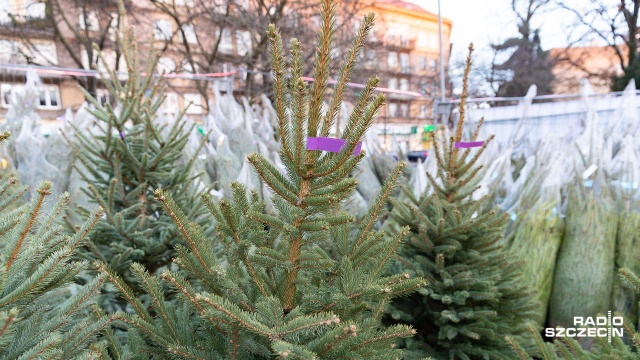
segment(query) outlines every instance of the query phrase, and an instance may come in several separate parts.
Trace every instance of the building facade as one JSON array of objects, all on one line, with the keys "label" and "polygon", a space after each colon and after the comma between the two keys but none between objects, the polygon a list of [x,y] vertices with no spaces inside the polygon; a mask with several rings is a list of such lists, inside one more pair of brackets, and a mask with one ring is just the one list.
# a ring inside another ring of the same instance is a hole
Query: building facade
[{"label": "building facade", "polygon": [[[251,0],[143,0],[126,2],[128,21],[136,30],[142,59],[152,46],[160,55],[158,71],[169,75],[167,97],[162,110],[168,114],[176,114],[191,103],[186,113],[196,119],[207,112],[207,100],[214,101],[211,89],[214,83],[222,91],[233,91],[239,94],[249,85],[266,92],[269,88],[269,75],[267,66],[257,53],[256,46],[263,32],[251,27],[261,17],[260,12],[272,9],[257,9]],[[73,69],[95,69],[101,72],[116,68],[124,73],[123,60],[115,42],[119,21],[116,0],[81,1],[77,0],[0,0],[0,90],[2,94],[0,117],[7,108],[13,91],[19,91],[25,80],[25,66],[32,64],[42,78],[40,112],[44,119],[55,120],[67,108],[77,109],[85,100],[77,84],[90,89],[100,101],[109,101],[108,95],[97,78]],[[368,40],[358,68],[362,76],[355,76],[353,81],[363,82],[368,75],[377,74],[381,79],[380,86],[388,91],[387,105],[377,119],[376,130],[388,141],[393,134],[407,150],[422,148],[422,129],[433,122],[432,113],[433,98],[439,97],[439,49],[438,16],[413,4],[399,0],[344,0],[344,9],[356,9],[347,21],[356,22],[364,12],[374,11],[377,25]],[[302,21],[319,25],[317,18],[295,7],[298,2],[291,2],[291,7],[282,10],[287,17],[282,22],[283,36],[305,36],[300,30]],[[443,18],[443,43],[445,67],[449,62],[451,21]],[[220,77],[205,79],[192,76],[204,73],[228,74]],[[91,43],[98,43],[105,61],[98,60],[97,52],[92,50]],[[337,41],[336,64],[340,63],[340,46],[347,46]],[[338,22],[347,17],[346,10],[338,9]],[[353,28],[345,26],[348,37]]]},{"label": "building facade", "polygon": [[[374,34],[373,44],[365,50],[365,66],[373,60],[377,63],[377,72],[381,78],[381,87],[400,91],[388,93],[387,105],[379,117],[375,126],[387,145],[394,137],[404,150],[423,150],[427,144],[423,143],[425,126],[433,124],[433,100],[440,97],[439,74],[440,69],[439,60],[440,52],[438,16],[414,4],[399,0],[379,0],[370,8],[377,14],[377,22]],[[450,38],[452,23],[449,19],[442,18],[442,33],[445,71],[447,75],[451,47]]]},{"label": "building facade", "polygon": [[[611,78],[614,76],[619,76],[623,73],[619,58],[614,49],[609,46],[603,46],[593,45],[593,46],[562,48],[552,48],[550,51],[550,56],[555,63],[552,70],[555,79],[553,88],[555,94],[575,94],[579,93],[581,80],[588,79],[595,93],[607,93],[611,91]],[[626,54],[626,47],[621,47],[622,54]]]}]

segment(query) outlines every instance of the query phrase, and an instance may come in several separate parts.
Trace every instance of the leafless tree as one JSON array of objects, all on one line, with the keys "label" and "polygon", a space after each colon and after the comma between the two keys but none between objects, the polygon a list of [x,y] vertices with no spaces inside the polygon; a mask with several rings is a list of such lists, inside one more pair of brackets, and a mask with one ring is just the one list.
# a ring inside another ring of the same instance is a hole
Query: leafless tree
[{"label": "leafless tree", "polygon": [[551,69],[551,63],[547,51],[542,50],[539,29],[533,29],[532,19],[546,9],[552,0],[511,0],[511,9],[518,20],[518,36],[510,38],[499,44],[491,45],[497,53],[504,52],[512,52],[505,61],[497,63],[495,55],[490,81],[494,84],[498,84],[496,93],[500,96],[524,96],[531,85],[536,83],[539,94],[547,94],[552,91],[553,75]]},{"label": "leafless tree", "polygon": [[[268,41],[265,29],[271,22],[279,27],[285,39],[296,37],[304,43],[314,43],[319,26],[320,0],[152,0],[148,0],[171,19],[170,33],[165,37],[163,51],[182,61],[182,70],[204,73],[218,72],[224,69],[223,63],[246,69],[245,86],[245,95],[251,97],[256,88],[256,82],[269,82],[267,77],[260,81],[262,74],[270,70],[267,49]],[[345,48],[346,34],[352,35],[355,30],[354,24],[355,20],[365,7],[372,4],[375,0],[343,0],[336,11],[339,17],[336,41],[338,49],[335,54],[338,62],[341,48]],[[195,80],[196,87],[205,100],[209,98],[206,81]],[[306,54],[309,70],[313,65],[313,49]]]},{"label": "leafless tree", "polygon": [[[11,22],[2,27],[3,32],[16,40],[18,53],[26,63],[45,66],[58,65],[68,67],[90,69],[99,69],[103,67],[114,67],[117,71],[121,52],[116,41],[115,31],[120,27],[120,19],[116,0],[47,0],[46,2],[22,1],[23,7],[13,8],[8,13]],[[97,81],[95,77],[74,77],[78,83],[95,96]],[[94,43],[100,51],[110,50],[104,53],[109,64],[101,64],[94,48]],[[54,43],[55,47],[52,52],[51,47],[43,46],[46,42]]]},{"label": "leafless tree", "polygon": [[[612,49],[618,61],[622,72],[621,76],[609,73],[604,76],[613,76],[612,89],[621,91],[630,79],[640,80],[640,57],[638,45],[638,22],[640,14],[640,0],[619,0],[615,3],[607,2],[600,0],[582,0],[578,1],[564,0],[555,0],[558,6],[567,11],[575,17],[575,28],[570,34],[570,44],[583,44],[594,39],[599,39]],[[575,67],[580,67],[580,61],[574,61]],[[589,69],[584,68],[585,73],[589,73]],[[591,74],[595,76],[600,74]]]}]

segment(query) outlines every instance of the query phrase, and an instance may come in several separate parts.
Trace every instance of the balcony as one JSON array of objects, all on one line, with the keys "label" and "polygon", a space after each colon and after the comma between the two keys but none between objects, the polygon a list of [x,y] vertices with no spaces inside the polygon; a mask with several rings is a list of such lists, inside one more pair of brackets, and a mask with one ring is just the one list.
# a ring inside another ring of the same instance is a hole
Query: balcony
[{"label": "balcony", "polygon": [[384,45],[390,50],[403,51],[411,51],[415,49],[416,39],[397,38],[393,37],[392,38],[388,38],[384,41]]}]

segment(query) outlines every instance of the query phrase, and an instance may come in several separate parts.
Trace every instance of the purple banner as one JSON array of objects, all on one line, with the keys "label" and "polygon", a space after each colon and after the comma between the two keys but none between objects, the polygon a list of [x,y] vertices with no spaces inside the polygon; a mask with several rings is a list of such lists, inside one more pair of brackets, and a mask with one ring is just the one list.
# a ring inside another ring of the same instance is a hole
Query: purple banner
[{"label": "purple banner", "polygon": [[475,142],[456,142],[455,144],[455,148],[471,148],[483,146],[484,142],[485,141],[479,141]]},{"label": "purple banner", "polygon": [[[311,137],[307,139],[307,150],[320,150],[332,152],[337,153],[346,145],[346,140],[342,139],[335,138],[317,137],[315,138]],[[359,155],[362,147],[362,142],[358,142],[358,143],[353,152],[354,157],[355,156]]]}]

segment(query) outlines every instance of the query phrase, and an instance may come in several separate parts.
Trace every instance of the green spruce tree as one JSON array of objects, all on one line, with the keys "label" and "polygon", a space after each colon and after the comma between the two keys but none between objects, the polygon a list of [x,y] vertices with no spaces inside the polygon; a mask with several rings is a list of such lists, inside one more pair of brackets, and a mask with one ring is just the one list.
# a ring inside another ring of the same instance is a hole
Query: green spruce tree
[{"label": "green spruce tree", "polygon": [[[94,108],[90,112],[96,117],[96,123],[90,132],[75,129],[73,139],[67,139],[83,167],[76,167],[88,187],[84,190],[93,202],[105,209],[105,221],[101,222],[86,244],[84,258],[104,261],[133,288],[136,295],[143,294],[142,290],[130,271],[131,264],[136,261],[153,273],[158,272],[170,265],[175,253],[175,245],[180,242],[179,233],[169,217],[154,200],[154,189],[161,188],[168,192],[180,206],[188,210],[189,219],[200,219],[205,210],[198,198],[194,180],[202,174],[193,175],[192,169],[197,151],[191,159],[184,160],[184,150],[193,128],[185,129],[187,123],[181,120],[185,112],[180,113],[177,118],[167,122],[160,119],[157,113],[165,98],[165,86],[155,75],[158,58],[150,45],[145,67],[141,66],[135,34],[123,21],[117,36],[118,43],[122,44],[122,55],[127,66],[127,81],[120,81],[121,76],[112,69],[102,78],[111,98],[117,100],[116,108],[109,103],[102,105],[85,90],[84,94]],[[124,303],[117,300],[106,290],[103,304],[108,311],[123,310]],[[125,11],[120,1],[121,18],[125,19]],[[106,63],[101,53],[97,50],[100,60]],[[205,136],[199,146],[204,146]]]},{"label": "green spruce tree", "polygon": [[[404,190],[409,199],[406,203],[392,198],[394,208],[389,225],[400,233],[408,225],[411,231],[409,240],[401,247],[394,270],[425,278],[430,285],[407,297],[396,299],[390,311],[391,319],[416,327],[418,335],[404,344],[407,349],[406,358],[410,359],[431,356],[438,359],[509,359],[513,356],[504,336],[510,335],[519,339],[526,330],[526,322],[533,319],[535,304],[528,289],[523,287],[518,258],[503,249],[501,239],[507,217],[496,210],[483,210],[486,197],[478,201],[472,200],[471,194],[477,189],[473,184],[481,167],[475,165],[491,138],[472,156],[470,149],[463,150],[456,148],[455,144],[462,141],[468,75],[470,70],[472,49],[470,45],[460,105],[460,117],[454,133],[448,139],[443,128],[441,138],[434,139],[435,156],[438,164],[437,174],[427,174],[433,192],[430,196],[425,192],[418,199],[409,188]],[[475,141],[482,123],[480,123],[469,141]]]},{"label": "green spruce tree", "polygon": [[[101,209],[92,212],[75,233],[68,235],[64,233],[60,217],[70,200],[67,192],[61,195],[47,214],[43,210],[47,196],[51,195],[52,184],[45,180],[36,189],[34,197],[24,205],[11,209],[12,205],[27,188],[19,188],[14,178],[10,177],[1,181],[0,186],[0,359],[78,359],[99,358],[106,354],[105,344],[96,338],[101,331],[109,334],[107,329],[112,319],[104,316],[94,307],[97,294],[105,279],[101,274],[82,284],[77,284],[88,266],[87,261],[74,261],[73,257],[79,246],[83,244],[102,215]],[[0,136],[0,142],[6,140],[9,135],[8,131]]]},{"label": "green spruce tree", "polygon": [[[131,267],[150,296],[149,304],[142,303],[105,263],[96,263],[97,268],[110,279],[130,303],[135,313],[117,315],[127,323],[141,350],[159,356],[186,359],[257,359],[261,358],[328,359],[364,358],[389,359],[400,358],[403,354],[394,344],[397,339],[411,337],[415,330],[405,325],[383,327],[381,319],[390,300],[425,285],[424,280],[404,273],[384,277],[386,267],[407,229],[391,236],[375,228],[386,201],[402,173],[404,163],[395,167],[362,221],[357,226],[353,216],[344,212],[344,203],[355,190],[357,182],[349,176],[365,154],[354,156],[353,151],[362,139],[385,100],[384,95],[373,93],[379,81],[371,78],[363,90],[342,134],[346,142],[343,151],[336,153],[306,150],[306,141],[308,137],[328,136],[341,104],[351,72],[374,21],[373,13],[366,16],[344,61],[326,112],[322,108],[330,72],[330,58],[335,20],[335,1],[323,0],[322,22],[315,60],[314,82],[310,89],[303,79],[303,59],[300,41],[292,40],[290,73],[288,77],[281,35],[273,25],[267,30],[271,46],[275,102],[281,146],[280,154],[287,171],[286,176],[260,154],[250,154],[249,160],[260,177],[273,191],[273,202],[278,214],[268,215],[255,190],[249,193],[243,185],[234,182],[231,196],[218,202],[206,193],[202,198],[216,221],[210,225],[216,235],[211,239],[204,234],[206,228],[191,222],[166,189],[156,191],[157,198],[183,235],[186,245],[177,247],[178,256],[174,261],[182,271],[163,271],[161,282],[136,263]],[[221,243],[225,251],[217,256],[212,249]],[[175,305],[165,299],[177,292]],[[169,285],[170,290],[163,289],[163,283]]]}]

